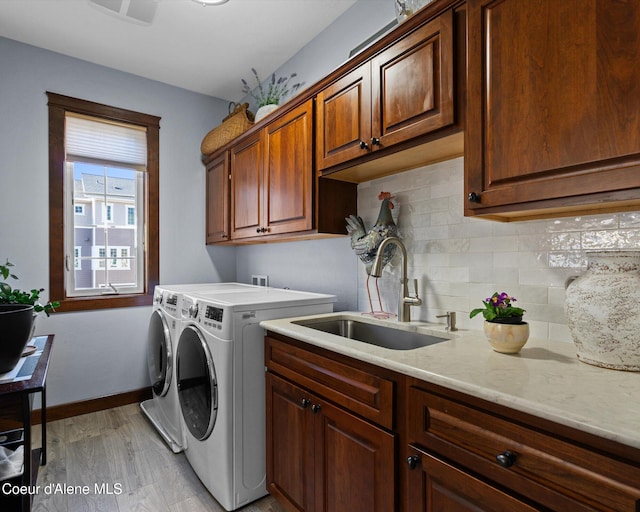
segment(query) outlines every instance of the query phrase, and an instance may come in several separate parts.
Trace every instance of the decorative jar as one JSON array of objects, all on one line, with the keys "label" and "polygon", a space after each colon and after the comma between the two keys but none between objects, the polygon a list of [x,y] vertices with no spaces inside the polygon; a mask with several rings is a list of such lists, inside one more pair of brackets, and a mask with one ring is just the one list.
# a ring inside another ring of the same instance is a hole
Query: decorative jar
[{"label": "decorative jar", "polygon": [[600,251],[587,253],[588,266],[584,274],[568,283],[565,304],[568,326],[577,349],[577,357],[583,362],[605,368],[632,371],[640,371],[640,251]]}]

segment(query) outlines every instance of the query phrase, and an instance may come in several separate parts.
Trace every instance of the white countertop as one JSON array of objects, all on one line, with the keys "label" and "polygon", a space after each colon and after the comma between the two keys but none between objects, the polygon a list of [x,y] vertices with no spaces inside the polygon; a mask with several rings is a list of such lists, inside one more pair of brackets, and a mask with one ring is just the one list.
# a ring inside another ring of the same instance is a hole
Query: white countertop
[{"label": "white countertop", "polygon": [[640,449],[640,373],[605,369],[582,363],[576,357],[574,344],[570,342],[558,342],[530,339],[519,354],[507,355],[494,352],[481,331],[460,330],[454,333],[445,333],[444,325],[415,322],[400,325],[396,320],[375,320],[357,313],[335,313],[305,317],[304,319],[328,317],[354,318],[360,321],[393,325],[453,339],[426,347],[410,350],[391,350],[294,324],[302,317],[264,321],[260,325],[265,329],[414,377],[543,418]]}]

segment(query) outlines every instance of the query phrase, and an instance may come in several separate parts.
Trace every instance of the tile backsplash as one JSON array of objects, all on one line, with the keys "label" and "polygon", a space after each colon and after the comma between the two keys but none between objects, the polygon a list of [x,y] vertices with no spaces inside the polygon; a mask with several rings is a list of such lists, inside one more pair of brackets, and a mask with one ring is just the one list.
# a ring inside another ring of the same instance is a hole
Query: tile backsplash
[{"label": "tile backsplash", "polygon": [[[423,306],[412,307],[412,319],[434,322],[442,322],[435,317],[448,311],[457,311],[458,325],[462,328],[482,329],[482,316],[470,320],[467,313],[494,291],[505,291],[519,299],[517,305],[527,310],[525,318],[530,324],[533,337],[571,342],[564,311],[565,285],[567,278],[583,273],[586,267],[586,252],[594,250],[640,248],[640,212],[591,215],[542,220],[504,223],[463,217],[463,157],[443,162],[360,184],[358,188],[358,211],[368,229],[375,222],[380,208],[379,193],[384,190],[393,193],[395,207],[392,212],[408,251],[408,275],[412,292],[414,278],[419,279],[419,293],[423,300]],[[379,284],[384,310],[396,314],[400,272],[400,257],[398,253],[393,261],[386,267]],[[361,311],[369,311],[364,265],[358,264],[358,304]],[[374,285],[371,279],[370,288],[375,298]]]}]

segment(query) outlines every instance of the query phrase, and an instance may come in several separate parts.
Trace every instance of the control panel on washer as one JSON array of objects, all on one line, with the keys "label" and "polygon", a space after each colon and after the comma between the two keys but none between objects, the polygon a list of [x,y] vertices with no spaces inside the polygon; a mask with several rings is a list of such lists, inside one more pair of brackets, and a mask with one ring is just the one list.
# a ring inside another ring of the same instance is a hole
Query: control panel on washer
[{"label": "control panel on washer", "polygon": [[207,305],[205,313],[205,319],[209,319],[218,322],[222,322],[223,318],[223,309],[218,307]]}]

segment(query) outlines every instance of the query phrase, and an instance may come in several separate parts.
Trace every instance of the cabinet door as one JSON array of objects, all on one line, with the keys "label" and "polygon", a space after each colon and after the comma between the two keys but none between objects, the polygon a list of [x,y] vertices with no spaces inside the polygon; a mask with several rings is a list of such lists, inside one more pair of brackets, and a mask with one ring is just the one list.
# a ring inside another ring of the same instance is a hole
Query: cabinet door
[{"label": "cabinet door", "polygon": [[370,64],[366,63],[355,69],[320,92],[316,99],[317,110],[316,115],[316,164],[318,171],[360,156],[368,154],[371,135],[371,93]]},{"label": "cabinet door", "polygon": [[230,198],[229,193],[230,188],[229,159],[228,153],[226,152],[208,164],[206,170],[206,244],[227,241],[229,238],[229,219],[230,207],[229,202]]},{"label": "cabinet door", "polygon": [[533,2],[514,0],[470,0],[467,5],[469,32],[478,36],[469,38],[467,120],[465,145],[466,195],[474,194],[466,204],[466,214],[516,211],[573,206],[598,202],[640,198],[640,66],[640,11],[637,2],[624,2],[569,0],[540,0]]},{"label": "cabinet door", "polygon": [[312,441],[313,421],[309,408],[311,404],[308,393],[297,387],[267,372],[266,377],[266,429],[267,491],[283,502],[287,502],[287,510],[313,511],[313,502],[314,486]]},{"label": "cabinet door", "polygon": [[235,239],[258,236],[260,234],[261,220],[260,212],[263,199],[262,193],[263,181],[263,155],[262,144],[259,133],[238,145],[231,148],[231,238]]},{"label": "cabinet door", "polygon": [[264,131],[265,135],[265,178],[263,183],[264,199],[261,227],[266,229],[266,234],[288,233],[313,229],[313,149],[312,145],[313,115],[312,101],[309,100],[267,126]]},{"label": "cabinet door", "polygon": [[430,132],[454,123],[453,40],[453,12],[449,10],[404,38],[371,60],[372,78],[372,137],[379,139],[379,144],[372,144],[372,150],[395,144]]},{"label": "cabinet door", "polygon": [[313,401],[312,414],[316,416],[315,444],[316,452],[315,456],[316,510],[326,512],[387,512],[395,510],[395,439],[393,435],[341,409],[326,403]]},{"label": "cabinet door", "polygon": [[405,510],[420,512],[502,512],[506,511],[515,512],[533,512],[539,510],[511,496],[468,473],[464,472],[442,460],[411,446],[412,468],[408,470]]}]

